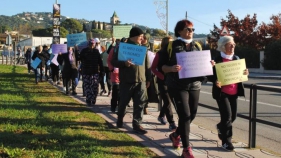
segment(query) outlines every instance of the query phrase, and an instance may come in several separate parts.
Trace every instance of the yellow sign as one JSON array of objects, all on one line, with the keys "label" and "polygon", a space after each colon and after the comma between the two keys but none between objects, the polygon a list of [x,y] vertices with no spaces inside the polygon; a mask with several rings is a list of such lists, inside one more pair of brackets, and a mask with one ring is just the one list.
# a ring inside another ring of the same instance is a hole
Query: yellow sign
[{"label": "yellow sign", "polygon": [[232,84],[245,81],[248,81],[248,76],[243,74],[245,69],[246,69],[245,59],[239,59],[241,60],[236,60],[227,62],[219,63],[215,65],[216,70],[217,74],[218,81],[221,82],[221,86]]}]

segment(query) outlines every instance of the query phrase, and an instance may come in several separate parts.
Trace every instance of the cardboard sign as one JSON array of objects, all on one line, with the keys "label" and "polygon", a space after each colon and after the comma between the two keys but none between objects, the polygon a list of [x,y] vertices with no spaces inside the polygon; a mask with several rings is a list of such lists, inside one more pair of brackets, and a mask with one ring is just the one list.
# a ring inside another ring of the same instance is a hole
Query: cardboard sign
[{"label": "cardboard sign", "polygon": [[67,47],[74,47],[76,45],[78,46],[79,50],[83,50],[82,49],[87,47],[88,45],[86,34],[87,33],[78,33],[74,34],[68,34],[67,37]]},{"label": "cardboard sign", "polygon": [[52,52],[53,54],[57,54],[61,52],[61,53],[65,54],[63,53],[67,53],[67,44],[52,44]]},{"label": "cardboard sign", "polygon": [[132,60],[130,61],[136,65],[143,65],[144,61],[144,60],[146,56],[147,47],[143,46],[135,45],[134,44],[120,43],[119,48],[118,56],[118,60],[123,61]]},{"label": "cardboard sign", "polygon": [[150,64],[150,68],[152,64],[155,57],[155,53],[150,51],[148,51],[147,53],[149,60]]},{"label": "cardboard sign", "polygon": [[245,69],[246,69],[245,59],[239,59],[241,60],[236,60],[227,62],[219,63],[215,65],[216,70],[217,74],[218,81],[221,82],[221,86],[232,84],[245,81],[248,81],[248,76],[243,74]]},{"label": "cardboard sign", "polygon": [[177,63],[179,65],[181,65],[181,70],[177,73],[179,73],[179,77],[180,79],[185,78],[189,78],[202,76],[213,75],[213,72],[211,62],[211,55],[209,50],[206,50],[202,51],[196,51],[186,52],[176,53]]},{"label": "cardboard sign", "polygon": [[59,64],[57,60],[58,54],[51,54],[51,59],[50,57],[51,62],[57,66],[59,65]]},{"label": "cardboard sign", "polygon": [[37,56],[36,59],[31,63],[31,67],[34,69],[37,69],[38,65],[42,62],[41,61]]},{"label": "cardboard sign", "polygon": [[115,37],[117,39],[122,39],[123,37],[127,37],[125,38],[129,37],[129,33],[132,27],[132,25],[113,25],[113,37]]}]

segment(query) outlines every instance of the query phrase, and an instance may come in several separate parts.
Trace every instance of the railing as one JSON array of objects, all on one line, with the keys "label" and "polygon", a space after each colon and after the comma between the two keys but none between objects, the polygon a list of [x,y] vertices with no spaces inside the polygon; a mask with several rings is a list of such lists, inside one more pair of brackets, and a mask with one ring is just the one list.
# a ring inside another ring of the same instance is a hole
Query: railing
[{"label": "railing", "polygon": [[249,119],[249,138],[248,147],[251,148],[255,148],[256,146],[256,124],[257,122],[262,123],[267,125],[281,128],[281,124],[278,124],[271,122],[263,120],[257,119],[256,115],[257,113],[257,90],[261,90],[265,91],[281,93],[281,88],[272,87],[264,86],[254,84],[248,85],[250,84],[245,84],[243,85],[247,88],[250,88],[250,100]]},{"label": "railing", "polygon": [[1,57],[0,55],[0,64],[11,65],[24,65],[25,63],[25,59],[24,57],[20,57],[10,56],[10,57],[2,55]]}]

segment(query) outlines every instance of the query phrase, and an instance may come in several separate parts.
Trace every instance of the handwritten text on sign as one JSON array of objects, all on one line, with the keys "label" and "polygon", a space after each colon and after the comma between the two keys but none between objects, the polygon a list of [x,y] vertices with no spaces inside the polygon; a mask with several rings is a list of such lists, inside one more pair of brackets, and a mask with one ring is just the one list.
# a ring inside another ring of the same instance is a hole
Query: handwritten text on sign
[{"label": "handwritten text on sign", "polygon": [[132,27],[132,25],[113,25],[113,37],[117,38],[115,39],[120,39],[124,37],[126,38],[129,37],[129,33]]},{"label": "handwritten text on sign", "polygon": [[67,45],[68,47],[72,47],[76,45],[78,46],[80,50],[81,50],[86,47],[87,47],[87,42],[86,33],[78,33],[74,34],[68,34],[67,37]]},{"label": "handwritten text on sign", "polygon": [[204,51],[198,51],[186,52],[176,53],[177,63],[177,64],[181,66],[181,70],[179,72],[179,77],[180,79],[185,78],[189,78],[203,76],[212,75],[213,73],[211,62],[211,57],[209,49]]},{"label": "handwritten text on sign", "polygon": [[67,53],[67,45],[65,44],[53,44],[52,47],[52,52],[53,54],[57,54],[62,53],[62,54]]},{"label": "handwritten text on sign", "polygon": [[147,47],[124,43],[120,43],[119,48],[118,56],[118,60],[123,61],[132,60],[130,61],[136,65],[143,65],[144,61],[144,60],[146,56]]},{"label": "handwritten text on sign", "polygon": [[236,60],[227,62],[219,63],[215,65],[216,70],[217,74],[218,81],[221,82],[221,85],[227,85],[236,83],[246,81],[248,80],[248,76],[243,74],[245,69],[246,69],[245,59],[239,59],[241,60]]}]

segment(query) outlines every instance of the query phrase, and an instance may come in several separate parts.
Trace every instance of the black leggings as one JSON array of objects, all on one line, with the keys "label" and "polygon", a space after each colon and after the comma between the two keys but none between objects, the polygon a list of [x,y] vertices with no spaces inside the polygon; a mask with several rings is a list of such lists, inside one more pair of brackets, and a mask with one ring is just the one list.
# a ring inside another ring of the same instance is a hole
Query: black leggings
[{"label": "black leggings", "polygon": [[183,147],[184,148],[188,147],[189,145],[190,124],[195,117],[197,112],[200,90],[185,90],[177,89],[172,87],[168,87],[168,92],[172,101],[173,103],[174,101],[175,108],[177,112],[179,118],[178,125],[176,132],[177,135],[180,135]]},{"label": "black leggings", "polygon": [[159,117],[164,117],[165,114],[167,119],[169,123],[169,124],[174,123],[172,107],[172,103],[170,99],[170,97],[167,90],[167,86],[165,85],[163,84],[165,83],[159,82],[158,85],[158,89],[160,93],[161,98],[163,101],[163,105],[160,106],[162,106],[159,114]]},{"label": "black leggings", "polygon": [[216,100],[219,107],[220,117],[221,119],[219,124],[218,125],[222,138],[221,138],[224,144],[226,142],[231,142],[232,134],[232,124],[236,118],[237,114],[237,95],[229,95],[225,93],[222,92],[219,99]]}]

